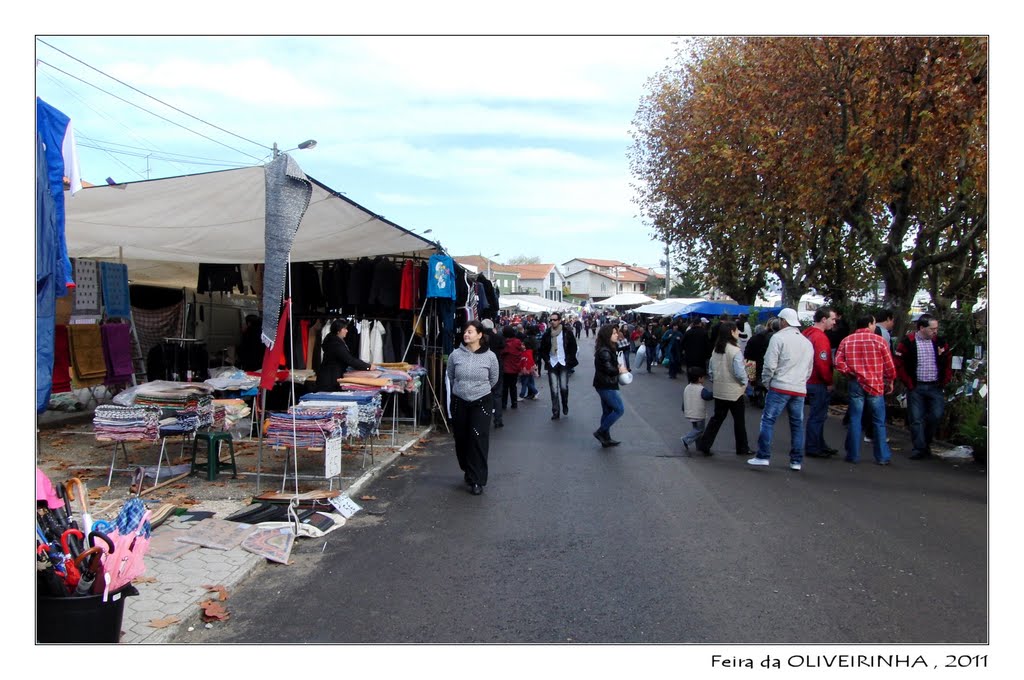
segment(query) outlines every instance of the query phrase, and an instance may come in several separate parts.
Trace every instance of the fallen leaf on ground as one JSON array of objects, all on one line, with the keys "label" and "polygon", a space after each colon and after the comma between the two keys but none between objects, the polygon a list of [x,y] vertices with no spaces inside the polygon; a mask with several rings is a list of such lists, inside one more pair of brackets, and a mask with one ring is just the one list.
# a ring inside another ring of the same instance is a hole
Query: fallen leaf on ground
[{"label": "fallen leaf on ground", "polygon": [[147,625],[154,628],[162,629],[181,621],[177,616],[171,615],[164,618],[151,620]]},{"label": "fallen leaf on ground", "polygon": [[376,500],[378,499],[374,496],[370,495],[364,495],[359,497],[359,500],[366,501],[371,501]]},{"label": "fallen leaf on ground", "polygon": [[408,470],[417,469],[418,465],[401,465],[400,464],[399,469],[404,470]]},{"label": "fallen leaf on ground", "polygon": [[224,601],[228,599],[228,595],[226,587],[222,585],[204,585],[203,587],[209,592],[215,592],[219,594],[218,596],[220,601]]},{"label": "fallen leaf on ground", "polygon": [[156,577],[150,576],[140,576],[132,579],[132,584],[141,583],[156,583],[157,581]]},{"label": "fallen leaf on ground", "polygon": [[223,605],[216,601],[212,600],[204,600],[199,604],[203,611],[202,617],[204,621],[225,620],[229,619],[229,613]]},{"label": "fallen leaf on ground", "polygon": [[386,476],[386,479],[396,479],[400,477],[397,475],[392,475],[390,476]]}]

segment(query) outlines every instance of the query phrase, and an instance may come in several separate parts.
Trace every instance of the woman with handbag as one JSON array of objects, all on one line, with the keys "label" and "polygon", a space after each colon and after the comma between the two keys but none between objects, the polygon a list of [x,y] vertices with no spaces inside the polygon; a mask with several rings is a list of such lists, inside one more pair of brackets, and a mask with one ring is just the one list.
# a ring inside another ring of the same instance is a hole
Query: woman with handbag
[{"label": "woman with handbag", "polygon": [[488,470],[487,464],[491,418],[495,409],[492,391],[499,381],[500,371],[496,355],[488,349],[484,327],[479,321],[474,320],[467,323],[463,331],[463,344],[455,349],[449,357],[446,372],[450,383],[452,428],[459,465],[464,473],[464,479],[472,495],[480,495],[487,482]]},{"label": "woman with handbag", "polygon": [[[616,446],[621,442],[611,439],[610,428],[624,413],[624,406],[620,394],[620,376],[629,376],[628,381],[632,377],[625,365],[620,363],[617,354],[620,335],[617,325],[605,324],[598,330],[595,346],[595,374],[593,385],[601,401],[602,413],[599,427],[593,434],[604,448]],[[621,378],[624,383],[628,385],[627,378]]]},{"label": "woman with handbag", "polygon": [[712,455],[711,448],[717,434],[727,415],[731,413],[733,419],[736,454],[745,456],[752,455],[748,445],[748,440],[745,428],[744,397],[749,378],[743,356],[738,347],[739,330],[736,324],[730,321],[724,321],[719,324],[717,340],[709,363],[708,376],[713,382],[714,412],[703,434],[696,442],[697,449],[707,456]]}]

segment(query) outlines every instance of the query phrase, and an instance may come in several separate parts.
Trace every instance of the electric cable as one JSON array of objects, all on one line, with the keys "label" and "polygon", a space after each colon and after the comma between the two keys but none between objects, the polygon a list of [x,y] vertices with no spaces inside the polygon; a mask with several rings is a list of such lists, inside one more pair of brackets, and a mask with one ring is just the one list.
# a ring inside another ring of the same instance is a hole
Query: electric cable
[{"label": "electric cable", "polygon": [[191,129],[177,122],[160,115],[110,92],[98,86],[53,65],[41,59],[37,59],[37,62],[86,84],[112,97],[174,125],[242,155],[246,156],[262,164],[262,159],[228,145],[213,138]]},{"label": "electric cable", "polygon": [[135,91],[195,120],[247,142],[268,150],[272,148],[264,144],[259,143],[244,137],[188,113],[172,105],[142,91],[122,81],[54,46],[37,37],[37,41],[49,47],[83,65]]}]

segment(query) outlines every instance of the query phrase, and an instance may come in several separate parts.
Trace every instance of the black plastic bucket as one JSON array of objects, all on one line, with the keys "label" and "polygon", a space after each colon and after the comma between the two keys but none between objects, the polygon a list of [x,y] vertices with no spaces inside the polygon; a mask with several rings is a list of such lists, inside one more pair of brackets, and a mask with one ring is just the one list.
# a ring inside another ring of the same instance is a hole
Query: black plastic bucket
[{"label": "black plastic bucket", "polygon": [[108,594],[108,601],[104,603],[102,594],[79,597],[37,597],[37,643],[119,643],[125,598],[139,594],[134,586],[127,584],[117,591]]}]

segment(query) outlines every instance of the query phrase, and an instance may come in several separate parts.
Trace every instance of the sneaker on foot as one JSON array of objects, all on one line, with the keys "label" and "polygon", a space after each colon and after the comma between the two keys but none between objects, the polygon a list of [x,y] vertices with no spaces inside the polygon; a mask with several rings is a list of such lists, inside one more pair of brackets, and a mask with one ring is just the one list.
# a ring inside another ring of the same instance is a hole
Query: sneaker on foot
[{"label": "sneaker on foot", "polygon": [[790,470],[799,471],[803,468],[802,467],[801,463],[797,462],[792,462],[789,465]]},{"label": "sneaker on foot", "polygon": [[687,451],[689,451],[690,446],[685,437],[681,437],[681,441]]},{"label": "sneaker on foot", "polygon": [[769,466],[769,459],[763,459],[755,457],[747,461],[748,464],[754,466]]}]

